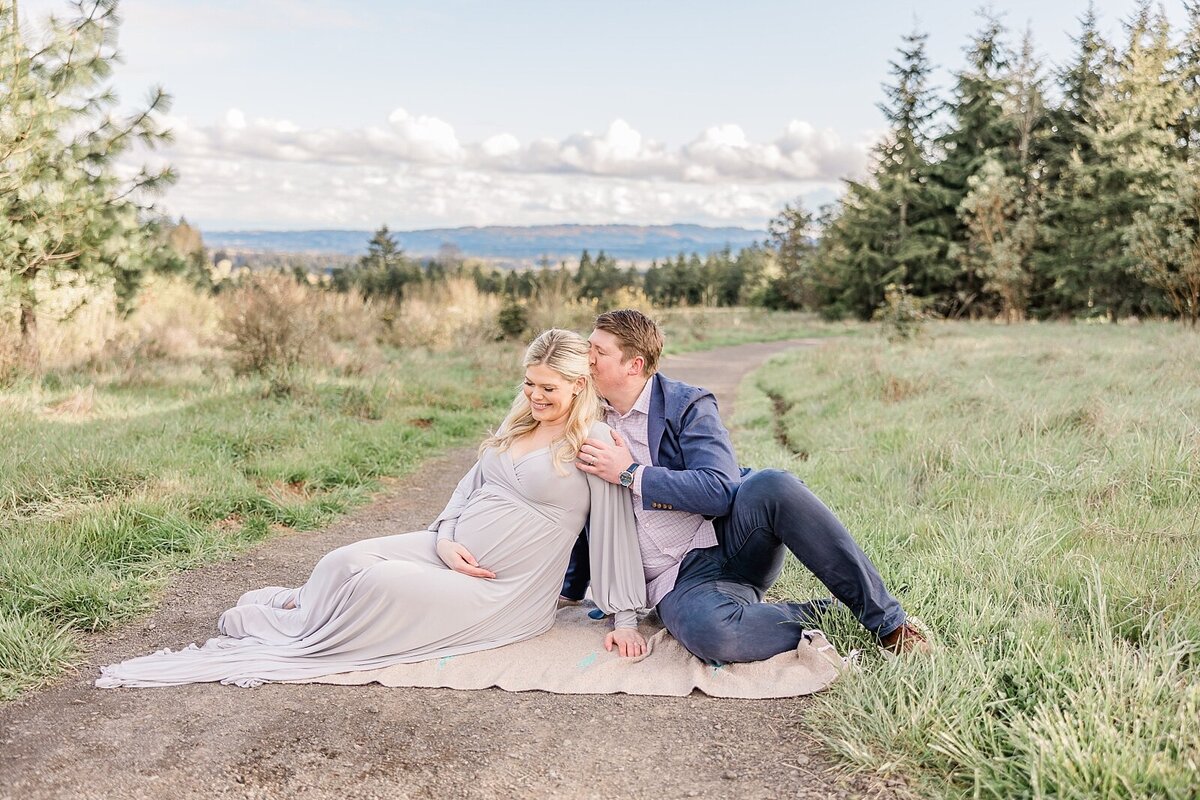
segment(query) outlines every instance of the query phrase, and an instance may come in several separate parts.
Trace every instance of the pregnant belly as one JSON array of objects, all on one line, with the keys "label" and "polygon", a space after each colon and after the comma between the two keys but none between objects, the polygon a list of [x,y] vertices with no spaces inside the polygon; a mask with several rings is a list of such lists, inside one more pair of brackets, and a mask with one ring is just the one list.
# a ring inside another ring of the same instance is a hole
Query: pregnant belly
[{"label": "pregnant belly", "polygon": [[466,547],[482,566],[497,573],[497,579],[510,578],[545,570],[561,558],[570,548],[574,536],[536,512],[505,498],[483,497],[475,500],[464,511],[455,529],[455,539]]}]

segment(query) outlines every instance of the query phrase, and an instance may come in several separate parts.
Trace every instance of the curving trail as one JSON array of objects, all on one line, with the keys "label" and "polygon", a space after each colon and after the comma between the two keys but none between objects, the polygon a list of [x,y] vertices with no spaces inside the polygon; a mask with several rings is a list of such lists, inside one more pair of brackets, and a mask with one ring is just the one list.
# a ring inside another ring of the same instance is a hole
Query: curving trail
[{"label": "curving trail", "polygon": [[[695,695],[683,699],[622,696],[561,696],[548,694],[317,685],[267,685],[250,691],[210,684],[158,690],[98,690],[91,688],[98,666],[167,646],[176,647],[214,635],[216,617],[246,589],[269,584],[296,585],[327,550],[359,539],[423,527],[440,509],[453,486],[475,457],[470,448],[430,461],[420,472],[390,485],[376,501],[323,530],[279,537],[238,558],[176,576],[167,588],[161,608],[137,622],[90,640],[87,663],[57,685],[0,708],[0,799],[213,797],[248,798],[432,798],[585,797],[664,798],[733,796],[738,798],[891,796],[893,789],[868,778],[838,778],[830,758],[805,735],[804,700],[730,701]],[[727,413],[739,380],[772,354],[813,342],[777,342],[733,347],[672,357],[663,364],[666,374],[713,389]]]}]

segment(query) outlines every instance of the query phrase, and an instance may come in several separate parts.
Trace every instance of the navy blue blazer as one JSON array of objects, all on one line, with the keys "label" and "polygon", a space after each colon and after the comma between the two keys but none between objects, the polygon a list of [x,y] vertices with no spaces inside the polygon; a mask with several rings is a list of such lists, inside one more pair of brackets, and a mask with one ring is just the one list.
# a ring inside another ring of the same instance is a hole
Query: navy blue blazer
[{"label": "navy blue blazer", "polygon": [[[729,514],[741,478],[728,432],[721,422],[715,397],[709,391],[655,374],[653,379],[648,420],[648,441],[652,464],[641,466],[643,505],[645,509],[682,510],[714,518]],[[562,596],[575,600],[582,599],[589,583],[590,571],[586,528],[573,548],[561,592]]]},{"label": "navy blue blazer", "polygon": [[648,440],[652,464],[643,466],[642,487],[643,508],[686,511],[710,517],[723,516],[729,513],[740,479],[740,472],[734,455],[730,437],[720,418],[715,397],[707,390],[654,374],[648,420]]}]

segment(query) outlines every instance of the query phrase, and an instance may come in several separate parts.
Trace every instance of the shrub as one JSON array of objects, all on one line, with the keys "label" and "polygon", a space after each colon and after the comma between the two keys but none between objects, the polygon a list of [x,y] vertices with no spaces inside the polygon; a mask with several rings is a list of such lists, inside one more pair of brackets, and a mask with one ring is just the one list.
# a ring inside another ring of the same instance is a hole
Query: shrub
[{"label": "shrub", "polygon": [[235,288],[220,295],[222,314],[221,329],[230,339],[224,344],[233,356],[235,369],[243,373],[261,374],[270,379],[273,393],[285,393],[294,369],[299,365],[317,360],[327,347],[321,328],[321,307],[313,296],[314,290],[297,283],[288,276],[274,273],[256,275],[245,279]]},{"label": "shrub", "polygon": [[523,304],[515,298],[506,298],[505,304],[500,308],[497,317],[497,323],[500,330],[501,338],[517,340],[522,338],[529,326],[528,314]]},{"label": "shrub", "polygon": [[922,333],[924,323],[929,317],[925,307],[926,301],[922,298],[915,297],[908,292],[909,287],[891,282],[885,288],[885,297],[883,303],[874,311],[873,319],[880,322],[889,340],[893,341],[908,340]]},{"label": "shrub", "polygon": [[482,293],[471,279],[451,278],[440,284],[424,283],[410,286],[398,308],[392,315],[384,337],[387,343],[399,348],[426,347],[435,350],[446,350],[473,346],[496,339],[497,333],[496,321],[499,299],[494,295]]}]

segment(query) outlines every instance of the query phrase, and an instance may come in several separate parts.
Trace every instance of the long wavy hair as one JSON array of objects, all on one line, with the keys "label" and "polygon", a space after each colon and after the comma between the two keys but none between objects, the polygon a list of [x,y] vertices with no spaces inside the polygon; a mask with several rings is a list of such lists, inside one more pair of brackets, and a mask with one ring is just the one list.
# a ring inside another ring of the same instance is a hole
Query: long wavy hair
[{"label": "long wavy hair", "polygon": [[[594,422],[601,418],[601,405],[589,370],[589,344],[583,337],[571,331],[560,329],[550,329],[540,334],[527,348],[523,362],[525,368],[537,365],[546,365],[570,384],[584,378],[583,388],[571,399],[564,433],[551,444],[556,472],[567,475],[565,464],[574,461]],[[522,381],[509,412],[497,430],[480,444],[479,452],[481,456],[486,449],[493,448],[506,451],[519,438],[535,430],[540,423],[533,417],[529,400],[525,395]]]}]

